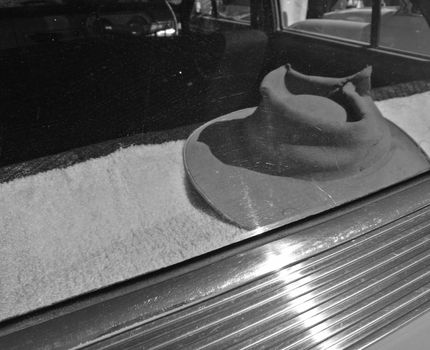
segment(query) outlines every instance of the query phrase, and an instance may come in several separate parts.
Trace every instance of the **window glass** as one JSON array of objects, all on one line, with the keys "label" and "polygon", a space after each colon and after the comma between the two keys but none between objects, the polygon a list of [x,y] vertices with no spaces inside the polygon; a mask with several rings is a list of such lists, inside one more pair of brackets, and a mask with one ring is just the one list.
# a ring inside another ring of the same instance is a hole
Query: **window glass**
[{"label": "window glass", "polygon": [[[372,4],[372,0],[312,0],[306,1],[280,0],[282,26],[286,28],[357,41],[369,43],[370,39]],[[409,0],[384,0],[382,4],[381,13],[380,34],[378,46],[421,54],[430,55],[430,27],[419,8]]]},{"label": "window glass", "polygon": [[250,0],[197,0],[194,4],[191,20],[193,27],[197,29],[213,31],[216,30],[242,29],[250,26],[251,17],[250,16]]},{"label": "window glass", "polygon": [[[250,26],[250,0],[0,0],[0,109],[0,281],[8,288],[0,288],[0,321],[8,318],[190,259],[265,232],[273,227],[303,219],[363,196],[427,170],[430,164],[416,144],[392,125],[387,127],[379,118],[372,124],[373,106],[369,101],[370,69],[332,78],[311,76],[282,63],[274,67],[273,59],[284,47],[275,47],[277,37]],[[284,27],[308,31],[307,23],[322,30],[317,33],[364,41],[370,26],[370,5],[365,2],[282,1]],[[393,110],[400,108],[410,121],[409,110],[389,105]],[[400,5],[393,5],[395,13],[401,11]],[[407,162],[395,165],[400,157]],[[306,63],[309,56],[299,57]]]},{"label": "window glass", "polygon": [[379,46],[422,54],[430,55],[430,28],[425,18],[418,7],[414,6],[409,0],[393,0],[385,2],[387,6],[382,9],[385,14],[381,19],[380,35]]},{"label": "window glass", "polygon": [[0,1],[0,74],[2,78],[0,93],[0,239],[2,245],[0,264],[0,279],[7,289],[0,288],[0,298],[6,306],[0,310],[0,320],[20,314],[198,256],[248,237],[248,230],[230,222],[210,207],[187,181],[182,155],[185,141],[192,131],[209,120],[234,111],[257,105],[259,99],[255,98],[267,46],[267,37],[263,32],[249,30],[249,1],[188,2],[177,0],[36,0]]},{"label": "window glass", "polygon": [[314,33],[326,36],[346,39],[368,43],[370,40],[371,16],[371,1],[355,0],[311,0],[307,1],[289,0],[281,0],[280,3],[282,12],[281,17],[283,27],[291,29]]}]

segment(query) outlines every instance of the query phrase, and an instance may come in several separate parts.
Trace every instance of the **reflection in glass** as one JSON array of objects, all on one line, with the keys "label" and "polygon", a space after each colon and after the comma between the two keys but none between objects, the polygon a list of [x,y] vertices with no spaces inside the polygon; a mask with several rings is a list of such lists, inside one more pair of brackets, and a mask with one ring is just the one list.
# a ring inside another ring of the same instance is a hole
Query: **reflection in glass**
[{"label": "reflection in glass", "polygon": [[430,55],[430,28],[426,20],[419,9],[408,0],[397,0],[389,2],[394,6],[387,6],[390,10],[389,15],[383,16],[381,19],[379,46],[384,47],[421,54]]}]

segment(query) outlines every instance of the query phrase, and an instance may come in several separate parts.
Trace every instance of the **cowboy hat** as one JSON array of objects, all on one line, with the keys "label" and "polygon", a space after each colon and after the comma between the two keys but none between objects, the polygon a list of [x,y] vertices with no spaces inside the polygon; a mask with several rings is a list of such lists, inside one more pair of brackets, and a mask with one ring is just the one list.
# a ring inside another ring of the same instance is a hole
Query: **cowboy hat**
[{"label": "cowboy hat", "polygon": [[416,144],[395,125],[384,119],[370,96],[371,66],[346,78],[329,78],[304,75],[285,65],[267,74],[260,85],[261,101],[260,106],[234,112],[212,120],[194,131],[188,139],[184,148],[184,164],[189,180],[208,203],[226,218],[240,226],[248,229],[288,223],[358,198],[386,187],[429,169],[429,161]]}]

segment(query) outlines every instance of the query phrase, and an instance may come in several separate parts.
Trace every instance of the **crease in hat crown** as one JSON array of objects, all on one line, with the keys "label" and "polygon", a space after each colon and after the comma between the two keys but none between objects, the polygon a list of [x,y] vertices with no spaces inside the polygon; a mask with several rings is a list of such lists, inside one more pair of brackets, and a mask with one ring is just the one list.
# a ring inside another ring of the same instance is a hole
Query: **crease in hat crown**
[{"label": "crease in hat crown", "polygon": [[260,85],[262,100],[254,113],[243,121],[246,136],[242,138],[249,150],[247,154],[251,159],[240,162],[247,167],[251,167],[255,170],[274,175],[316,179],[321,180],[347,176],[362,172],[381,165],[390,157],[391,137],[389,128],[370,96],[370,86],[371,66],[347,78],[329,78],[304,75],[285,65],[267,74]]}]

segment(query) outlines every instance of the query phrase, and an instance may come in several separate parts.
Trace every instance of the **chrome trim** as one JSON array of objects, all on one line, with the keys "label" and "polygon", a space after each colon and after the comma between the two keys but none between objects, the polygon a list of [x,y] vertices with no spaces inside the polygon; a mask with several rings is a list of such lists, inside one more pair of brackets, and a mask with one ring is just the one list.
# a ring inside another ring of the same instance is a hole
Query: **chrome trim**
[{"label": "chrome trim", "polygon": [[177,36],[179,34],[178,27],[178,20],[176,15],[172,7],[168,1],[169,0],[164,0],[165,4],[169,11],[172,16],[174,24],[175,35]]},{"label": "chrome trim", "polygon": [[[288,341],[293,349],[298,344],[316,344],[315,337],[325,344],[352,344],[385,327],[385,319],[396,322],[417,309],[427,310],[429,285],[430,175],[423,175],[416,179],[302,222],[264,234],[170,271],[165,279],[144,285],[145,277],[132,285],[120,286],[79,302],[77,306],[55,309],[49,313],[0,324],[0,348],[14,349],[29,348],[106,348],[144,346],[188,346],[249,345],[266,344],[271,347]],[[357,335],[351,338],[341,324],[349,324]],[[366,327],[370,321],[373,327]]]},{"label": "chrome trim", "polygon": [[281,31],[282,29],[282,13],[281,15],[279,0],[272,0],[271,3],[272,14],[274,22],[274,31]]},{"label": "chrome trim", "polygon": [[[171,348],[217,348],[245,349],[251,347],[297,349],[310,348],[324,340],[323,349],[340,342],[346,344],[357,339],[350,335],[358,333],[366,335],[370,325],[387,320],[391,314],[395,315],[411,305],[416,306],[416,299],[430,301],[430,242],[428,238],[430,223],[426,222],[406,233],[401,230],[385,230],[367,235],[336,249],[274,273],[267,277],[166,317],[156,320],[130,332],[124,338],[118,337],[107,348],[135,347],[156,349]],[[343,336],[338,335],[348,327]]]},{"label": "chrome trim", "polygon": [[398,330],[402,327],[408,324],[413,320],[425,314],[430,308],[430,302],[427,302],[408,313],[396,319],[386,326],[383,327],[369,336],[355,343],[351,348],[352,350],[357,349],[364,349],[380,340],[389,334],[393,333]]}]

